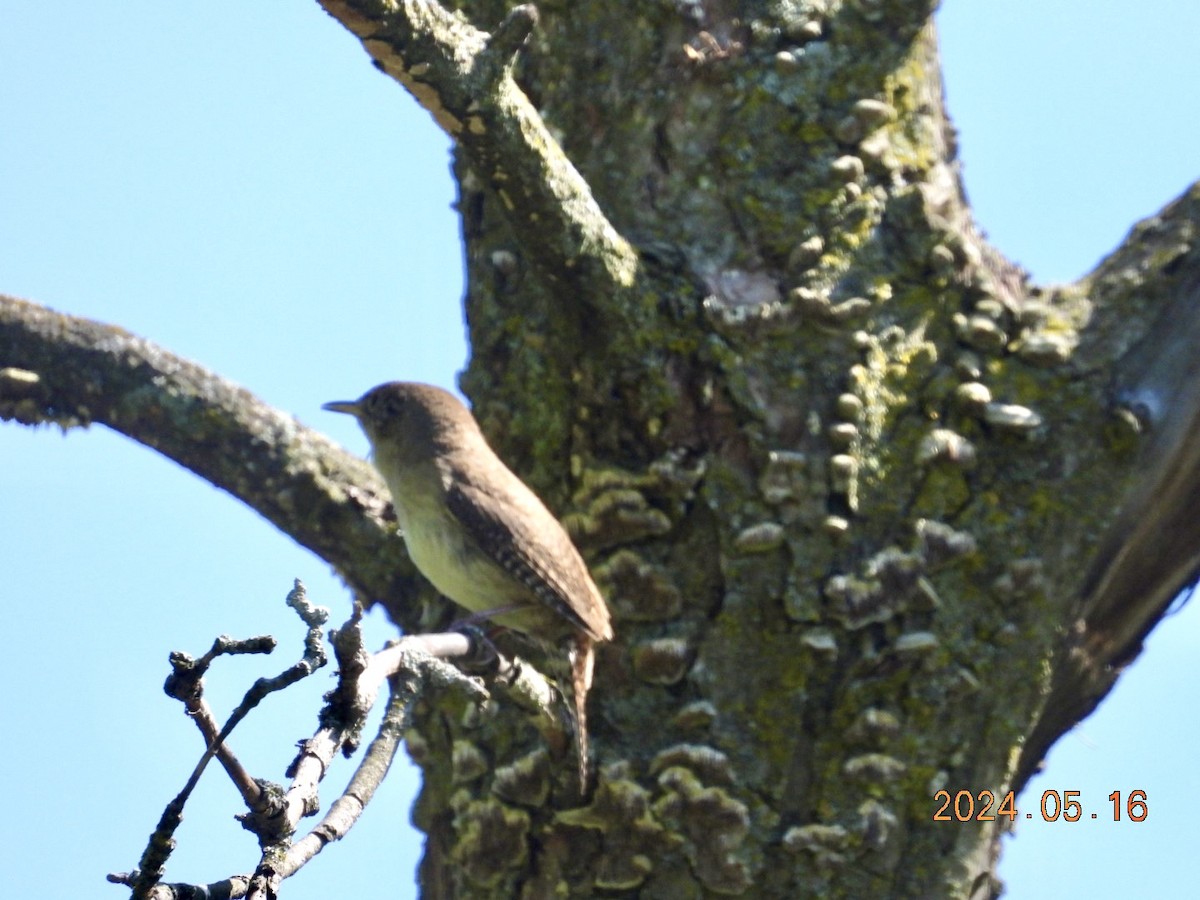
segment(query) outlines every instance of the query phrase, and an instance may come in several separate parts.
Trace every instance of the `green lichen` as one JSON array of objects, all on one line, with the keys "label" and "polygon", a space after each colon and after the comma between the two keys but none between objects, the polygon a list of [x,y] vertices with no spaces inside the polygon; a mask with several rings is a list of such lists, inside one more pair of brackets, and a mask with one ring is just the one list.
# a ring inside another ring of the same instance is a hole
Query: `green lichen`
[{"label": "green lichen", "polygon": [[525,811],[506,806],[494,798],[479,800],[464,799],[455,810],[455,827],[459,838],[452,850],[453,859],[468,880],[476,886],[498,889],[523,868],[527,860],[530,817]]}]

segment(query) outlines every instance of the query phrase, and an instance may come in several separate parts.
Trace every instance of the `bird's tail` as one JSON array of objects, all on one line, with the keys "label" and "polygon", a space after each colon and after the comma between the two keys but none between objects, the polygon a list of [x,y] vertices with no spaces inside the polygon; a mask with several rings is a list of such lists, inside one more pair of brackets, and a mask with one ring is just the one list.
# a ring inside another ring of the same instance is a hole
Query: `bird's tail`
[{"label": "bird's tail", "polygon": [[592,683],[594,664],[594,643],[591,638],[585,635],[576,635],[570,654],[572,691],[574,702],[576,747],[578,756],[579,780],[581,794],[586,794],[589,786],[589,754],[586,712],[586,699]]}]

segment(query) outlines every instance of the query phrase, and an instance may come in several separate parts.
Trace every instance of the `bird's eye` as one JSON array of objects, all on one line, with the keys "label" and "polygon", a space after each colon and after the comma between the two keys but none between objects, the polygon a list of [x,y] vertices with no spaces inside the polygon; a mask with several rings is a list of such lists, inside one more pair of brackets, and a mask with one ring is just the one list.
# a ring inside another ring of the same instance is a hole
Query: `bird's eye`
[{"label": "bird's eye", "polygon": [[369,395],[365,400],[365,404],[368,414],[375,419],[393,419],[403,412],[405,404],[405,398],[392,392],[379,391]]}]

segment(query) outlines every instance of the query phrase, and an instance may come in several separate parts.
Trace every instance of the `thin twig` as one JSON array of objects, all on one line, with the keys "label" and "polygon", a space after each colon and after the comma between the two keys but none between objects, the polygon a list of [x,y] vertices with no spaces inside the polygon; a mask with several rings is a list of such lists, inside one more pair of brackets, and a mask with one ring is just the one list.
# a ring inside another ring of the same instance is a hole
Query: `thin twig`
[{"label": "thin twig", "polygon": [[[472,655],[476,648],[465,634],[448,633],[405,637],[372,656],[350,676],[355,683],[353,688],[341,688],[330,693],[357,696],[356,709],[365,715],[384,680],[391,685],[388,707],[377,734],[343,794],[331,806],[325,817],[308,835],[289,846],[282,842],[264,847],[263,859],[253,875],[242,874],[206,885],[156,883],[137,890],[146,880],[143,868],[133,873],[109,875],[109,881],[134,886],[135,896],[164,900],[189,900],[193,898],[238,898],[250,896],[271,896],[281,881],[295,873],[330,842],[342,838],[356,822],[388,770],[407,726],[408,713],[414,699],[451,688],[464,690],[481,700],[488,696],[479,683],[442,659]],[[351,722],[337,726],[325,724],[303,747],[293,766],[293,782],[284,798],[276,832],[292,834],[299,819],[316,811],[316,787],[325,775],[334,755],[356,728]],[[177,823],[183,809],[178,797],[163,816]],[[358,611],[339,632],[349,635],[357,630]],[[342,721],[342,713],[323,710],[321,719]],[[156,844],[172,842],[169,834],[156,832]],[[511,662],[501,661],[503,668],[511,667]]]}]

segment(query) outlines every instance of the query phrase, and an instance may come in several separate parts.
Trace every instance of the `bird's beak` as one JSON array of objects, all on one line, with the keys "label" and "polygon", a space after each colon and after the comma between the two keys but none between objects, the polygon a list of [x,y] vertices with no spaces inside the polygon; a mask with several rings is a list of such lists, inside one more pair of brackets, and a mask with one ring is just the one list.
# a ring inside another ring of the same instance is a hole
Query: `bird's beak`
[{"label": "bird's beak", "polygon": [[358,418],[360,414],[360,408],[357,401],[335,401],[322,404],[322,409],[335,412],[347,414]]}]

